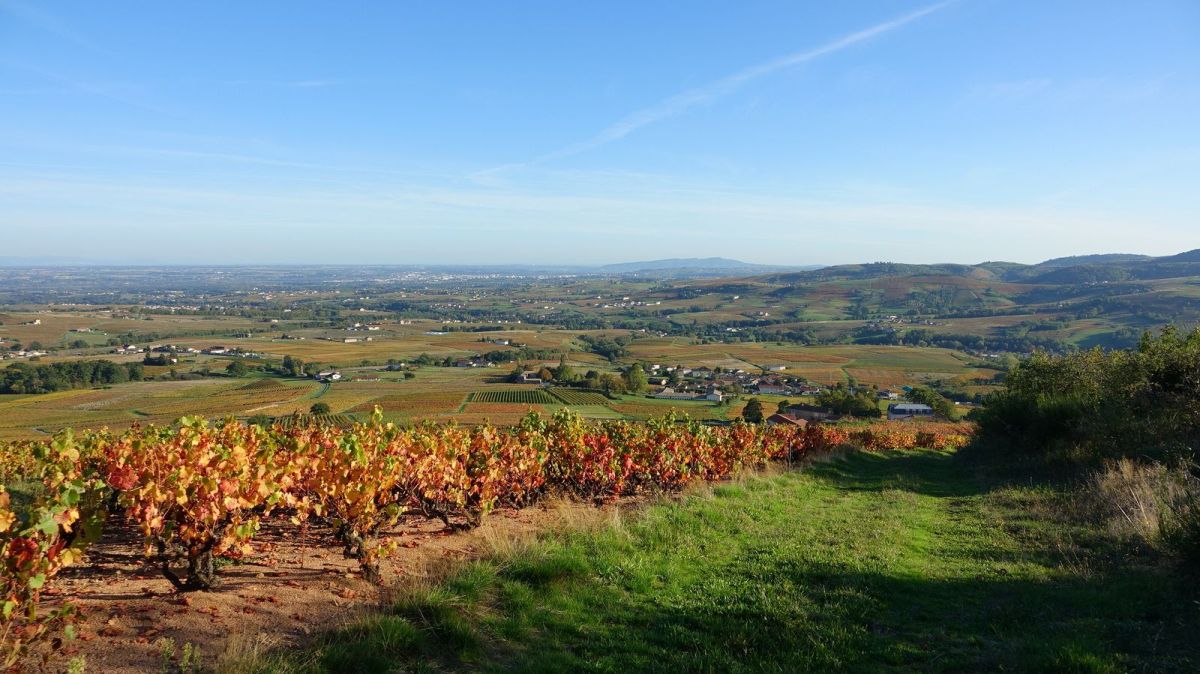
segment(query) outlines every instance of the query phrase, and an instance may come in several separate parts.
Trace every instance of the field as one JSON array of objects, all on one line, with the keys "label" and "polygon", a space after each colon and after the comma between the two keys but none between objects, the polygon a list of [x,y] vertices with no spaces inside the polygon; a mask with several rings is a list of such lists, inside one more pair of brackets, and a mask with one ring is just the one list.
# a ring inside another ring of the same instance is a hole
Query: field
[{"label": "field", "polygon": [[520,390],[501,390],[479,391],[469,393],[467,403],[498,403],[514,405],[537,405],[554,404],[560,401],[557,398],[540,389],[524,389]]},{"label": "field", "polygon": [[348,411],[359,414],[369,414],[375,406],[379,406],[388,418],[418,420],[422,418],[439,418],[457,411],[464,403],[465,393],[452,391],[441,392],[417,392],[388,394],[357,405]]},{"label": "field", "polygon": [[303,399],[317,390],[318,386],[311,382],[270,383],[265,386],[241,380],[211,379],[194,381],[129,383],[96,390],[79,389],[34,396],[0,396],[0,438],[10,439],[43,437],[66,427],[123,429],[135,423],[170,423],[180,416],[191,415],[221,416],[228,414],[243,416],[261,412],[276,413],[284,409],[292,411],[289,404]]},{"label": "field", "polygon": [[[328,404],[334,413],[362,417],[379,404],[389,420],[410,423],[423,419],[510,423],[531,406],[548,411],[567,405],[589,417],[643,420],[672,411],[703,419],[734,419],[746,400],[735,398],[724,406],[624,396],[614,400],[598,392],[564,388],[517,388],[505,381],[517,362],[502,360],[493,367],[410,366],[407,372],[384,370],[386,364],[466,359],[511,352],[525,370],[556,365],[563,356],[580,376],[591,370],[609,374],[633,363],[719,368],[756,374],[770,369],[824,386],[850,382],[887,388],[928,384],[952,387],[967,395],[985,394],[995,388],[1000,369],[979,356],[948,348],[854,344],[807,345],[763,339],[722,343],[708,338],[606,328],[577,328],[509,323],[501,326],[405,317],[386,311],[342,311],[334,320],[289,314],[278,305],[260,309],[265,317],[144,314],[136,308],[13,308],[0,315],[0,338],[26,345],[36,342],[61,347],[38,359],[39,363],[101,358],[127,363],[138,362],[143,356],[111,354],[110,340],[206,349],[215,345],[257,354],[244,362],[253,368],[267,367],[289,356],[323,368],[339,368],[345,378],[328,386],[293,378],[236,381],[220,376],[231,357],[183,353],[176,364],[146,367],[146,375],[160,381],[117,385],[108,389],[67,391],[31,399],[0,395],[0,438],[38,438],[64,428],[123,428],[135,423],[168,423],[182,415],[278,416],[307,412],[316,401]],[[585,317],[599,313],[616,320],[632,311],[587,299],[613,293],[604,282],[581,280],[561,286],[526,285],[500,293],[458,289],[448,295],[432,290],[406,297],[406,301],[468,306],[474,301],[498,311],[539,310]],[[685,287],[698,295],[682,300],[652,283],[622,281],[619,291],[630,296],[660,294],[658,311],[689,310],[681,316],[742,322],[759,311],[778,313],[791,298],[770,282],[697,281]],[[864,321],[821,318],[846,299],[844,283],[821,283],[812,291],[826,306],[807,305],[805,320],[775,325],[837,335],[866,325]],[[965,330],[979,334],[1008,329],[1029,316],[950,319],[924,328],[931,332]],[[624,353],[612,362],[586,348],[591,338],[625,339]],[[271,300],[328,307],[345,294],[300,292]],[[1077,321],[1069,329],[1081,339],[1099,339],[1113,325],[1099,318]],[[1176,284],[1161,289],[1178,297],[1196,292],[1192,286]],[[374,323],[375,331],[348,332],[350,321]],[[876,282],[871,290],[889,298],[897,288]],[[161,381],[177,373],[206,377],[195,381]],[[974,281],[961,284],[974,292]]]},{"label": "field", "polygon": [[737,403],[729,405],[717,405],[711,402],[695,401],[664,400],[624,396],[620,401],[611,403],[609,407],[630,419],[646,420],[672,413],[689,416],[696,419],[732,419],[738,415],[744,403]]},{"label": "field", "polygon": [[584,391],[573,389],[556,387],[549,390],[550,394],[565,404],[578,406],[583,405],[605,405],[609,403],[609,398],[603,394],[591,391]]},{"label": "field", "polygon": [[[745,397],[720,405],[703,401],[668,401],[639,396],[620,396],[614,400],[598,392],[559,387],[544,389],[506,383],[509,368],[423,366],[410,369],[408,374],[362,363],[363,348],[372,350],[376,364],[404,353],[454,353],[457,357],[485,351],[496,345],[482,342],[475,352],[453,351],[443,338],[468,347],[474,342],[460,335],[413,335],[382,335],[368,346],[319,342],[319,352],[344,351],[338,361],[345,379],[322,385],[310,379],[209,377],[197,380],[136,382],[95,390],[81,389],[36,396],[0,396],[0,439],[40,438],[67,427],[124,429],[136,422],[164,424],[186,415],[249,417],[255,415],[280,416],[307,412],[316,401],[329,405],[333,413],[364,417],[379,405],[388,419],[409,424],[424,419],[510,424],[531,408],[546,412],[568,405],[587,417],[644,420],[673,412],[699,419],[727,420],[739,416]],[[846,345],[811,347],[773,344],[695,344],[686,339],[649,337],[633,340],[623,361],[720,367],[756,372],[770,366],[785,366],[784,373],[825,384],[850,381],[890,388],[939,381],[984,394],[991,389],[996,372],[955,351],[932,348]],[[151,370],[223,371],[229,358],[193,355],[174,367]],[[590,369],[606,372],[620,366],[583,352],[573,351],[569,362],[580,372]],[[565,331],[531,331],[527,334],[545,344],[564,344],[584,333]],[[254,349],[254,339],[222,338],[222,344]],[[307,346],[307,341],[278,342],[287,348],[286,356],[318,351],[294,351],[294,345]],[[134,356],[105,356],[115,360],[137,360]],[[763,396],[772,412],[777,399]]]},{"label": "field", "polygon": [[951,350],[896,346],[868,346],[858,345],[805,347],[793,345],[763,344],[746,344],[696,345],[682,338],[638,340],[629,348],[633,356],[651,361],[699,367],[739,368],[754,372],[776,364],[786,367],[785,373],[801,376],[819,384],[830,385],[854,379],[865,384],[876,384],[883,387],[970,375],[989,380],[997,370],[985,368],[968,368],[970,360]]}]

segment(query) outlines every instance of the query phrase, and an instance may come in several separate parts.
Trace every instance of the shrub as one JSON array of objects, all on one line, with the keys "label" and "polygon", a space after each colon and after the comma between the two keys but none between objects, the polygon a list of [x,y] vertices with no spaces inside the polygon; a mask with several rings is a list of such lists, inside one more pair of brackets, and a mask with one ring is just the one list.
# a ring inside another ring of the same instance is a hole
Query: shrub
[{"label": "shrub", "polygon": [[1049,456],[1067,449],[1087,462],[1126,456],[1146,456],[1170,461],[1195,459],[1195,449],[1200,440],[1200,328],[1185,336],[1168,327],[1158,337],[1144,336],[1137,350],[1105,352],[1099,349],[1064,356],[1034,355],[1009,372],[1002,391],[988,397],[978,419],[982,437],[1007,441],[1007,445],[1019,451]]},{"label": "shrub", "polygon": [[1172,469],[1160,462],[1140,462],[1125,458],[1105,463],[1104,469],[1092,475],[1084,491],[1084,508],[1119,536],[1137,539],[1178,558],[1184,567],[1193,571],[1200,569],[1200,480],[1194,475],[1195,467],[1181,466]]}]

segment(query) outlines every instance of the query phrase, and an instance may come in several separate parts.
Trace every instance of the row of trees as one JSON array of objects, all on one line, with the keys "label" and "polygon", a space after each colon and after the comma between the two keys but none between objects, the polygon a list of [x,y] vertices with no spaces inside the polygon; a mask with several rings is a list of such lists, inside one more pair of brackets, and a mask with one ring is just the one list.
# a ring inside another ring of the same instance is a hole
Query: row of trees
[{"label": "row of trees", "polygon": [[821,407],[829,409],[838,414],[857,417],[878,418],[881,414],[877,389],[860,387],[852,389],[839,381],[835,386],[818,394],[816,403]]},{"label": "row of trees", "polygon": [[118,364],[107,360],[80,360],[69,362],[46,364],[17,363],[0,370],[0,393],[13,394],[40,394],[75,388],[109,385],[142,380],[144,367],[139,363]]},{"label": "row of trees", "polygon": [[319,363],[313,362],[306,362],[301,359],[293,357],[289,355],[285,355],[279,367],[276,371],[282,375],[294,377],[310,377],[314,376],[321,371],[322,367]]},{"label": "row of trees", "polygon": [[[543,381],[601,391],[610,396],[625,393],[641,393],[647,389],[648,383],[647,375],[641,365],[636,363],[624,368],[618,373],[603,373],[591,369],[581,376],[568,364],[564,355],[555,367],[542,366],[537,372],[539,378]],[[526,370],[523,364],[518,363],[510,375],[510,381],[518,381]]]}]

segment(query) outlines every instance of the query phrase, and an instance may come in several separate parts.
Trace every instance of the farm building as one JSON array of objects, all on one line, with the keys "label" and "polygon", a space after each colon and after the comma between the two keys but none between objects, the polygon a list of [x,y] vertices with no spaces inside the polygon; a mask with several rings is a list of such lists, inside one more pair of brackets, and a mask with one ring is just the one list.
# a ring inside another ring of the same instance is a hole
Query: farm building
[{"label": "farm building", "polygon": [[841,417],[834,413],[831,409],[805,404],[795,404],[788,407],[786,413],[788,416],[809,421],[820,421],[835,420]]},{"label": "farm building", "polygon": [[766,419],[766,423],[773,425],[786,425],[803,427],[807,425],[807,421],[787,414],[776,413]]},{"label": "farm building", "polygon": [[676,391],[669,387],[667,387],[652,396],[659,399],[684,400],[691,400],[697,398],[696,394],[690,392]]},{"label": "farm building", "polygon": [[933,409],[928,405],[912,403],[900,403],[898,404],[890,404],[887,411],[889,420],[929,417],[933,416]]}]

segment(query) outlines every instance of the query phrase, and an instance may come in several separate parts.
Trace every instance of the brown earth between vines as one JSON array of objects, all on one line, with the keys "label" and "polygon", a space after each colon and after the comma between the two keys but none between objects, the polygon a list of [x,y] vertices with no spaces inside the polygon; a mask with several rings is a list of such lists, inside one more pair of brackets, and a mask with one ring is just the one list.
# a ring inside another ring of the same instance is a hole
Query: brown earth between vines
[{"label": "brown earth between vines", "polygon": [[75,603],[83,616],[76,640],[67,642],[64,652],[51,658],[49,671],[62,671],[71,657],[84,656],[88,672],[123,674],[160,670],[165,639],[173,640],[176,657],[187,642],[200,649],[205,665],[211,665],[232,646],[286,647],[304,644],[320,633],[336,628],[386,603],[387,585],[436,573],[447,561],[481,557],[498,541],[517,541],[568,517],[572,511],[601,512],[589,505],[554,500],[522,510],[500,510],[489,515],[477,530],[450,534],[440,522],[413,518],[387,535],[400,543],[397,553],[383,563],[385,586],[376,586],[362,580],[356,561],[344,557],[328,530],[270,519],[254,542],[254,554],[220,569],[220,586],[212,591],[177,594],[155,566],[143,558],[140,535],[128,526],[110,526],[103,540],[90,548],[85,563],[64,570],[44,599],[47,609],[66,599]]}]

